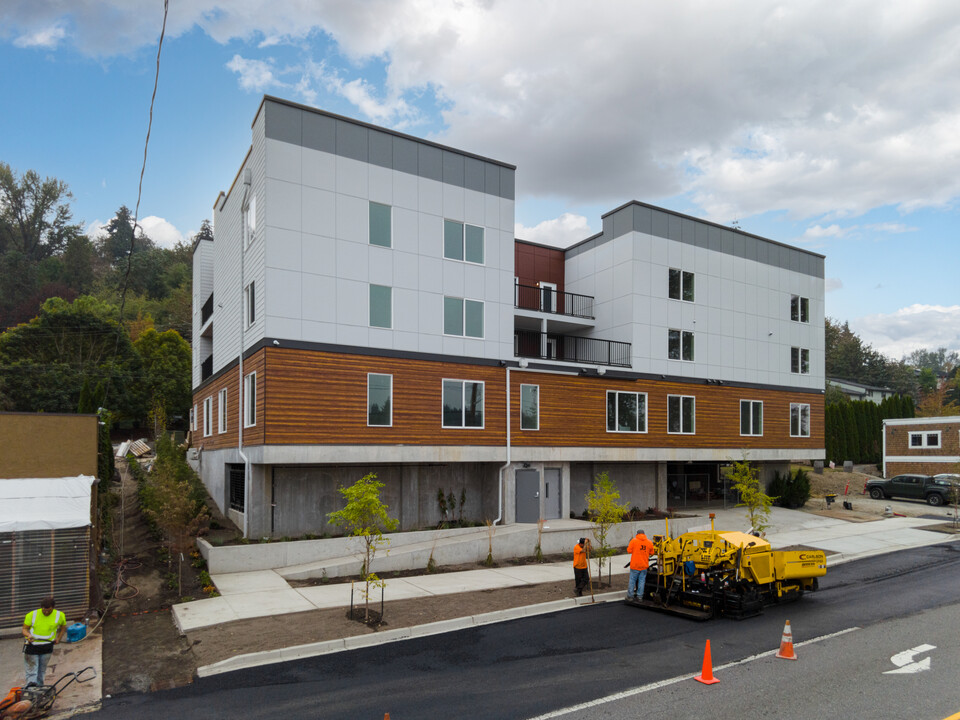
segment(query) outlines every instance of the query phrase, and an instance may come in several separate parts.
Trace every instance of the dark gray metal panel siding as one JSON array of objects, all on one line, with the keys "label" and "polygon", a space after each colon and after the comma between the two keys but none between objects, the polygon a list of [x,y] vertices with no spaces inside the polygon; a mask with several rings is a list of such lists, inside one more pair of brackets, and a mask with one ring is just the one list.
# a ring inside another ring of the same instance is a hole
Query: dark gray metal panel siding
[{"label": "dark gray metal panel siding", "polygon": [[369,132],[369,146],[368,150],[370,163],[390,169],[393,169],[393,136],[389,134],[371,130]]},{"label": "dark gray metal panel siding", "polygon": [[27,613],[39,607],[40,600],[49,594],[55,597],[58,609],[64,612],[69,622],[84,614],[89,604],[90,527],[65,529],[17,532],[0,534],[0,627],[20,627]]},{"label": "dark gray metal panel siding", "polygon": [[650,234],[657,236],[666,238],[669,237],[669,220],[670,216],[660,211],[653,211],[651,217],[651,229]]},{"label": "dark gray metal panel siding", "polygon": [[708,249],[719,252],[722,246],[721,235],[721,229],[716,227],[710,227],[708,235]]},{"label": "dark gray metal panel siding", "polygon": [[485,178],[484,163],[476,158],[465,157],[465,167],[464,188],[483,193],[485,190]]},{"label": "dark gray metal panel siding", "polygon": [[418,175],[418,144],[405,138],[394,137],[393,142],[393,169],[397,171],[404,172],[415,175]]},{"label": "dark gray metal panel siding", "polygon": [[515,198],[515,171],[509,168],[504,167],[500,167],[500,183],[501,197],[505,199],[514,200]]},{"label": "dark gray metal panel siding", "polygon": [[[302,120],[302,143],[304,147],[332,154],[336,154],[336,121],[332,118],[305,112],[301,110]],[[268,130],[267,136],[271,137]]]},{"label": "dark gray metal panel siding", "polygon": [[418,145],[418,173],[422,177],[442,182],[443,178],[442,169],[442,151],[435,147],[424,145]]},{"label": "dark gray metal panel siding", "polygon": [[633,220],[631,208],[627,207],[613,214],[613,238],[619,237],[632,231],[633,229]]},{"label": "dark gray metal panel siding", "polygon": [[710,227],[702,224],[696,224],[695,235],[695,246],[701,248],[709,248],[709,243]]},{"label": "dark gray metal panel siding", "polygon": [[500,178],[499,167],[490,163],[484,163],[485,173],[485,193],[494,195],[501,196],[500,185]]},{"label": "dark gray metal panel siding", "polygon": [[265,106],[265,133],[266,137],[294,144],[300,145],[302,141],[302,119],[303,111],[284,105],[267,102]]},{"label": "dark gray metal panel siding", "polygon": [[652,217],[653,213],[652,209],[647,207],[634,205],[633,208],[633,227],[635,231],[647,234],[651,234],[653,221]]},{"label": "dark gray metal panel siding", "polygon": [[734,255],[739,258],[745,258],[746,256],[744,237],[738,233],[733,233],[734,245]]},{"label": "dark gray metal panel siding", "polygon": [[290,105],[267,97],[264,103],[266,137],[392,169],[508,199],[515,199],[515,169],[488,160],[419,140],[345,118],[340,118],[299,106]]},{"label": "dark gray metal panel siding", "polygon": [[675,241],[680,241],[682,237],[682,218],[670,214],[669,219],[669,231],[668,238]]},{"label": "dark gray metal panel siding", "polygon": [[341,156],[364,162],[368,162],[368,129],[348,122],[338,120],[336,124],[337,154]]},{"label": "dark gray metal panel siding", "polygon": [[[602,216],[603,230],[591,247],[604,243],[631,231],[646,233],[722,253],[822,278],[824,264],[821,256],[754,235],[651,206],[635,201],[631,201]],[[587,251],[587,243],[581,243],[567,251],[571,257]],[[625,215],[630,221],[624,222]],[[649,231],[646,226],[649,218]]]},{"label": "dark gray metal panel siding", "polygon": [[442,151],[443,175],[443,181],[448,184],[464,187],[464,156],[446,151]]}]

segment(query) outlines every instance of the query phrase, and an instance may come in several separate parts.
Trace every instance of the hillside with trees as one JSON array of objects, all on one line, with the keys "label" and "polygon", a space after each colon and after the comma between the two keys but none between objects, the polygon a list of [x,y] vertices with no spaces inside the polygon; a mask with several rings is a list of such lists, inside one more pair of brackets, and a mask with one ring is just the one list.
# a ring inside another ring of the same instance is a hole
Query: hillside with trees
[{"label": "hillside with trees", "polygon": [[[42,178],[31,169],[20,175],[7,164],[0,161],[0,328],[0,410],[38,412],[77,412],[80,405],[109,408],[114,419],[129,426],[143,425],[161,415],[174,427],[183,427],[191,401],[192,243],[179,243],[173,248],[158,247],[139,227],[135,234],[132,214],[124,204],[96,237],[88,237],[73,217],[68,184],[55,178]],[[205,220],[198,235],[213,236],[210,224]]]}]

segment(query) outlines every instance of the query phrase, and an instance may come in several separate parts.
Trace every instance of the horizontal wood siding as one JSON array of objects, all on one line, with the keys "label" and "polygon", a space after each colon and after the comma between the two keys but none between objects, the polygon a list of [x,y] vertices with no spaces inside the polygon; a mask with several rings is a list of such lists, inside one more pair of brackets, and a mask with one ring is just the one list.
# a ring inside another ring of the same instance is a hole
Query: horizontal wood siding
[{"label": "horizontal wood siding", "polygon": [[[269,348],[267,359],[268,376],[266,398],[267,444],[366,444],[501,445],[505,442],[504,382],[505,370],[499,367],[413,360],[405,360],[298,350]],[[484,429],[441,429],[441,392],[443,379],[485,381]],[[367,427],[367,377],[368,373],[393,374],[393,427]]]},{"label": "horizontal wood siding", "polygon": [[[245,431],[245,444],[459,445],[504,446],[506,369],[494,366],[373,357],[281,348],[266,348],[245,363],[245,372],[258,368],[258,427]],[[753,390],[705,384],[623,380],[529,372],[511,372],[512,443],[517,446],[624,447],[784,448],[817,449],[823,446],[823,395],[771,390]],[[441,395],[443,378],[485,382],[485,426],[481,429],[442,428]],[[648,433],[606,433],[606,390],[646,392],[648,396]],[[366,396],[368,372],[393,375],[393,427],[367,427]],[[696,396],[696,433],[692,435],[667,434],[667,396],[672,394]],[[540,431],[520,431],[520,384],[535,384],[540,386]],[[763,437],[739,436],[739,404],[741,399],[764,401]],[[789,436],[789,410],[791,401],[811,405],[811,437],[795,438]],[[224,436],[226,443],[236,443],[235,428]],[[228,381],[231,402],[235,399],[235,379]]]},{"label": "horizontal wood siding", "polygon": [[[226,371],[215,380],[194,393],[193,400],[197,408],[197,429],[193,434],[192,446],[207,449],[220,449],[228,447],[236,447],[238,443],[238,426],[241,421],[239,413],[238,367],[235,361]],[[257,390],[257,426],[244,429],[244,445],[263,445],[266,375],[264,368],[264,351],[262,350],[244,362],[243,372],[245,376],[254,371],[258,373]],[[203,437],[203,403],[205,399],[212,396],[213,400],[213,434],[208,437]],[[222,388],[227,388],[227,433],[219,433],[219,414],[220,392]]]},{"label": "horizontal wood siding", "polygon": [[[512,405],[511,410],[512,444],[518,446],[690,447],[771,448],[794,448],[814,449],[824,447],[823,395],[771,390],[758,390],[693,383],[688,384],[659,381],[610,380],[604,378],[514,372],[511,376]],[[619,433],[606,431],[606,394],[608,390],[647,393],[647,433]],[[669,395],[695,396],[695,435],[667,434],[667,399]],[[520,430],[520,384],[534,384],[540,387],[540,431]],[[740,400],[763,401],[763,436],[740,436]],[[810,404],[810,438],[790,437],[790,403]]]}]

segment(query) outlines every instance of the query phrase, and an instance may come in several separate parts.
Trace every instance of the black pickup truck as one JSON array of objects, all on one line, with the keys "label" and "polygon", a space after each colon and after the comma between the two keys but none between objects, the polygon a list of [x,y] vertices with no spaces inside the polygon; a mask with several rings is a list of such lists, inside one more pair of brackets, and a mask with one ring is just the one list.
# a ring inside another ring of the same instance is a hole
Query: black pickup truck
[{"label": "black pickup truck", "polygon": [[895,476],[887,480],[873,479],[867,482],[866,491],[873,499],[898,498],[922,499],[932,506],[940,506],[954,502],[955,493],[960,491],[960,486],[948,479],[916,474],[904,474]]}]

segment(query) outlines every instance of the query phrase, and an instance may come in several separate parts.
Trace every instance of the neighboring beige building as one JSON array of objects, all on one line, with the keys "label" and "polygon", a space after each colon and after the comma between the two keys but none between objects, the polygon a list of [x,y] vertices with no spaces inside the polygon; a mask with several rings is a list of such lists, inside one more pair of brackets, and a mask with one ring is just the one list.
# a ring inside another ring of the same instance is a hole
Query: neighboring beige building
[{"label": "neighboring beige building", "polygon": [[97,439],[98,419],[96,415],[41,413],[0,413],[0,478],[63,477],[81,475],[97,475]]},{"label": "neighboring beige building", "polygon": [[94,415],[77,415],[42,413],[0,413],[0,578],[0,628],[18,627],[26,613],[36,608],[42,596],[55,595],[59,609],[72,621],[82,617],[91,605],[97,545],[96,518],[97,497],[98,417]]},{"label": "neighboring beige building", "polygon": [[883,475],[887,477],[908,473],[936,474],[941,473],[960,473],[960,416],[895,419],[883,420]]}]

